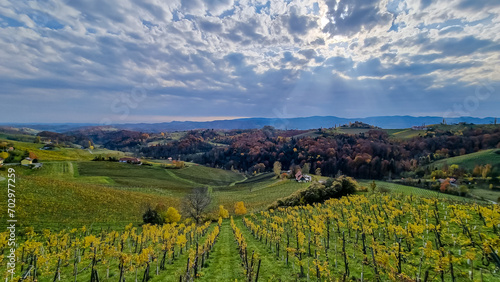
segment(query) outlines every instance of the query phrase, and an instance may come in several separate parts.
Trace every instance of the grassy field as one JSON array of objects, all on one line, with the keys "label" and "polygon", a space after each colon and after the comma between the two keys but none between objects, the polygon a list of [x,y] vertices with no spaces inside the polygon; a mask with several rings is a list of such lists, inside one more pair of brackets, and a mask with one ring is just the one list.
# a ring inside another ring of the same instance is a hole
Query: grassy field
[{"label": "grassy field", "polygon": [[[288,180],[280,181],[274,178],[272,174],[263,174],[246,179],[239,173],[195,165],[179,170],[161,168],[160,166],[142,166],[113,162],[77,161],[45,161],[41,169],[32,170],[22,166],[15,166],[19,190],[17,196],[19,203],[19,218],[24,226],[33,225],[38,228],[49,227],[56,230],[64,226],[80,226],[85,225],[106,226],[112,224],[123,226],[129,223],[139,224],[142,220],[142,214],[148,206],[155,206],[160,203],[180,209],[182,199],[195,187],[209,187],[212,194],[211,212],[216,213],[219,205],[223,205],[232,212],[236,201],[243,201],[250,211],[264,209],[278,198],[285,197],[297,190],[306,187],[307,184]],[[6,183],[7,171],[3,170],[0,174],[0,183]],[[5,206],[1,207],[0,212],[5,216]],[[1,194],[0,200],[5,200],[6,194]]]},{"label": "grassy field", "polygon": [[391,137],[399,139],[409,139],[414,137],[418,137],[420,135],[424,135],[426,131],[422,130],[403,129],[399,130],[400,129],[396,130],[386,130]]},{"label": "grassy field", "polygon": [[219,186],[224,186],[229,185],[234,182],[243,180],[244,178],[241,174],[230,171],[211,168],[203,166],[193,164],[188,166],[187,168],[177,170],[175,169],[170,170],[171,173],[180,178],[188,180],[202,185]]},{"label": "grassy field", "polygon": [[431,164],[433,166],[438,168],[442,167],[445,163],[448,165],[456,164],[463,168],[470,170],[474,169],[475,165],[480,165],[491,164],[495,169],[500,169],[500,149],[488,149],[490,150],[485,150],[473,153],[455,157],[439,160]]},{"label": "grassy field", "polygon": [[[447,194],[420,188],[393,183],[383,181],[379,181],[375,180],[376,185],[378,191],[381,188],[385,188],[391,193],[400,193],[406,195],[412,195],[425,197],[432,198],[444,198],[452,200],[470,202],[475,200],[468,198]],[[369,188],[373,180],[358,180],[359,184]]]},{"label": "grassy field", "polygon": [[231,208],[234,206],[235,199],[242,200],[249,211],[256,211],[265,209],[277,199],[285,197],[300,189],[306,188],[309,184],[307,183],[299,183],[294,180],[277,180],[272,173],[266,173],[257,176],[251,177],[244,181],[229,187],[219,187],[214,190],[214,198],[217,204],[227,206]]},{"label": "grassy field", "polygon": [[[42,228],[48,228],[54,230],[71,227],[80,227],[84,225],[105,226],[123,226],[131,222],[136,223],[140,221],[142,214],[148,205],[154,205],[160,202],[167,202],[174,206],[179,206],[178,198],[134,191],[125,191],[108,187],[103,185],[88,183],[79,183],[64,177],[59,178],[42,176],[22,175],[22,169],[17,169],[16,174],[16,214],[19,226],[33,226],[38,230]],[[6,205],[0,205],[0,211],[2,218],[1,224],[5,224]],[[6,193],[1,193],[0,201],[6,202]]]},{"label": "grassy field", "polygon": [[[153,206],[160,203],[180,209],[182,199],[195,187],[209,187],[212,197],[212,202],[209,208],[211,213],[216,214],[219,205],[223,205],[232,212],[236,201],[243,201],[249,212],[264,210],[277,199],[285,197],[300,189],[306,188],[309,183],[299,183],[293,180],[279,180],[271,173],[265,173],[247,178],[238,173],[191,164],[183,169],[165,169],[159,166],[142,166],[113,162],[77,161],[46,161],[41,169],[33,170],[19,166],[15,166],[20,188],[18,195],[20,209],[19,214],[25,225],[50,226],[57,229],[60,223],[73,226],[117,224],[123,226],[130,222],[137,225],[142,221],[142,214],[148,205]],[[440,197],[462,201],[470,199],[392,183],[376,181],[377,187],[385,188],[392,192],[429,197]],[[361,180],[360,184],[369,188],[371,180]],[[6,177],[6,171],[0,171],[0,177]],[[494,200],[492,195],[479,195]],[[1,194],[0,201],[6,196]],[[0,213],[5,214],[3,207]]]},{"label": "grassy field", "polygon": [[0,136],[0,142],[12,143],[14,148],[20,151],[24,151],[33,152],[38,158],[41,162],[46,161],[74,161],[91,160],[97,155],[110,156],[121,157],[126,155],[122,152],[110,150],[103,148],[97,148],[90,151],[85,149],[69,148],[56,148],[52,150],[41,150],[44,146],[44,144],[16,141],[5,139]]}]

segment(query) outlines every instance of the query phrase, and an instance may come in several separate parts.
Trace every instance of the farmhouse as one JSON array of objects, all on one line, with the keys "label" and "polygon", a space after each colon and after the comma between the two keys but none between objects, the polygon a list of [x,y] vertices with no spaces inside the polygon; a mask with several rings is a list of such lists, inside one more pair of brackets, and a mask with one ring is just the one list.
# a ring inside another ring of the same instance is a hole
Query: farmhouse
[{"label": "farmhouse", "polygon": [[310,182],[311,180],[311,176],[307,175],[303,175],[301,171],[298,171],[295,176],[296,181],[299,182]]},{"label": "farmhouse", "polygon": [[32,164],[33,160],[32,159],[28,157],[29,158],[26,158],[21,161],[21,165],[27,166],[28,165]]},{"label": "farmhouse", "polygon": [[419,126],[412,126],[411,129],[414,130],[425,130],[429,129],[424,125],[426,124]]},{"label": "farmhouse", "polygon": [[124,157],[126,158],[121,158],[120,157],[119,162],[123,163],[138,164],[142,164],[141,160],[138,158]]}]

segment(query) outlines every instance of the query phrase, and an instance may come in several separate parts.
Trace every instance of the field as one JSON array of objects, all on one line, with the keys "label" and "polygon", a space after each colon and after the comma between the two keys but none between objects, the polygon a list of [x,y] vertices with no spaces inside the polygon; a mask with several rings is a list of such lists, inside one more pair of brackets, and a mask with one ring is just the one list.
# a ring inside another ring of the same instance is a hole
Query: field
[{"label": "field", "polygon": [[[14,148],[19,151],[24,151],[33,152],[40,160],[45,161],[71,161],[92,160],[96,155],[111,156],[120,157],[125,155],[123,152],[115,151],[102,148],[97,148],[92,151],[74,148],[56,148],[52,150],[41,150],[44,146],[44,144],[33,143],[29,142],[14,141],[4,138],[0,138],[0,142],[12,143]],[[21,161],[19,159],[15,161]]]},{"label": "field", "polygon": [[[89,281],[127,281],[166,281],[217,281],[272,281],[424,281],[498,281],[500,277],[496,272],[500,266],[499,249],[500,210],[498,206],[471,199],[383,181],[375,181],[377,188],[374,193],[365,192],[315,205],[273,210],[267,209],[271,203],[309,185],[288,179],[280,180],[271,172],[249,176],[233,171],[211,168],[191,163],[180,169],[165,169],[159,160],[147,160],[152,166],[103,161],[90,161],[96,154],[122,156],[121,152],[97,149],[92,151],[62,147],[52,151],[40,150],[41,144],[13,141],[17,149],[35,152],[43,164],[38,170],[20,166],[6,166],[0,170],[0,185],[6,184],[7,168],[15,168],[18,230],[17,267],[16,274],[36,275],[37,281]],[[160,203],[181,210],[183,198],[197,187],[207,187],[212,199],[205,224],[196,225],[190,220],[161,226],[141,225],[143,211]],[[448,162],[467,167],[487,163],[500,164],[494,149],[439,161],[433,165]],[[249,213],[236,217],[234,206],[237,201],[243,201]],[[224,205],[235,218],[217,219],[219,205]],[[0,235],[0,251],[7,255],[6,232]],[[473,189],[487,199],[494,199],[493,191]],[[410,138],[411,131],[393,131],[392,136],[402,134],[397,138]],[[2,229],[6,223],[6,208],[3,204],[0,208]],[[369,188],[373,180],[359,180],[359,184]],[[5,263],[0,270],[5,274]],[[6,201],[4,192],[0,201]]]},{"label": "field", "polygon": [[419,136],[419,135],[423,135],[427,132],[423,130],[401,129],[403,130],[385,130],[391,137],[399,139],[408,139]]},{"label": "field", "polygon": [[[27,266],[36,265],[37,281],[51,281],[59,276],[62,281],[88,281],[97,276],[103,281],[120,281],[120,276],[127,281],[149,277],[151,281],[189,281],[196,276],[199,281],[255,281],[308,281],[312,280],[331,281],[343,280],[348,281],[412,281],[421,279],[428,281],[498,281],[500,277],[496,272],[496,254],[500,249],[497,226],[500,222],[500,209],[495,205],[462,204],[444,199],[429,199],[412,195],[374,193],[369,196],[359,195],[330,200],[321,205],[273,210],[246,215],[199,226],[192,224],[135,227],[131,225],[115,231],[78,229],[26,234],[17,250],[19,259],[16,272],[35,275],[35,269]],[[3,238],[9,234],[2,233]]]},{"label": "field", "polygon": [[445,163],[449,166],[453,164],[459,165],[461,167],[470,170],[474,169],[475,165],[480,165],[491,164],[495,169],[500,170],[500,149],[488,149],[490,150],[485,150],[473,153],[455,157],[439,160],[431,164],[433,166],[438,168],[442,167]]},{"label": "field", "polygon": [[[46,228],[57,230],[68,227],[92,226],[97,227],[124,226],[130,222],[137,226],[142,220],[142,215],[148,206],[155,207],[159,202],[180,210],[181,200],[196,187],[209,187],[212,197],[212,202],[208,211],[215,213],[220,204],[231,210],[237,200],[244,201],[249,211],[264,209],[278,198],[284,197],[308,185],[289,180],[282,181],[275,179],[270,173],[247,178],[238,173],[191,164],[187,167],[179,170],[162,168],[158,166],[140,166],[114,162],[76,161],[50,161],[46,162],[42,160],[43,168],[33,170],[20,166],[14,166],[20,189],[17,196],[21,208],[18,215],[21,227],[32,226],[39,230]],[[7,171],[0,171],[0,183],[6,183]],[[0,206],[1,219],[5,219],[6,206]],[[5,200],[6,194],[0,194],[0,200]],[[1,220],[1,226],[5,226],[5,220]]]},{"label": "field", "polygon": [[[406,195],[420,196],[423,197],[441,199],[447,199],[456,201],[467,202],[475,201],[472,199],[458,196],[442,193],[435,191],[424,189],[393,183],[383,181],[379,181],[375,180],[376,186],[379,192],[381,188],[386,190],[391,193],[396,193]],[[359,184],[369,188],[373,180],[358,180]]]}]

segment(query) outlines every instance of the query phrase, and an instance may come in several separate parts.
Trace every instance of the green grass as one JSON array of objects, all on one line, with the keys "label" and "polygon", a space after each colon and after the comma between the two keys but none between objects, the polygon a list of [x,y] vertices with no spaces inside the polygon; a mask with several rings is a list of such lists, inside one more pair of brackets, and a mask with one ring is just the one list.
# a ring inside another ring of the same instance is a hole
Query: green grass
[{"label": "green grass", "polygon": [[[275,179],[272,173],[262,174],[246,179],[238,173],[196,165],[181,169],[165,169],[158,166],[143,166],[112,162],[78,161],[47,161],[40,169],[32,170],[22,166],[15,166],[16,173],[19,178],[19,191],[16,196],[20,203],[19,218],[24,226],[32,225],[38,228],[50,228],[56,230],[69,226],[79,227],[92,224],[99,226],[115,225],[122,226],[129,222],[139,224],[142,218],[142,214],[148,205],[155,206],[160,203],[180,209],[182,200],[194,187],[209,186],[213,197],[209,212],[216,213],[219,205],[223,205],[232,212],[236,201],[243,201],[249,211],[264,209],[277,199],[287,196],[299,189],[305,188],[308,184],[287,180],[282,181]],[[6,178],[7,171],[0,171],[0,177]],[[0,200],[5,200],[6,195],[2,194]],[[5,216],[4,206],[0,211]]]},{"label": "green grass", "polygon": [[35,140],[35,137],[30,135],[22,134],[9,134],[2,132],[0,132],[0,139],[2,139],[5,141],[7,140],[11,142],[13,141],[32,142]]},{"label": "green grass", "polygon": [[475,189],[471,189],[470,188],[469,193],[478,197],[486,199],[492,201],[497,202],[500,196],[500,192],[497,190],[481,189],[477,188]]},{"label": "green grass", "polygon": [[223,205],[230,208],[231,212],[236,201],[243,201],[249,212],[265,209],[276,200],[288,196],[298,190],[305,188],[310,184],[306,183],[299,183],[293,180],[279,180],[262,176],[261,182],[250,178],[248,180],[230,187],[219,190],[215,189],[214,192],[214,197],[217,205]]},{"label": "green grass", "polygon": [[115,151],[102,148],[93,149],[92,153],[85,149],[69,148],[60,148],[58,147],[52,150],[41,150],[44,146],[44,144],[27,142],[15,141],[4,139],[0,139],[0,143],[4,141],[13,144],[13,146],[16,150],[23,151],[33,152],[38,158],[40,162],[49,161],[73,161],[92,160],[96,155],[111,156],[120,157],[125,155],[123,152]]},{"label": "green grass", "polygon": [[347,134],[357,135],[358,134],[365,133],[374,129],[362,128],[344,128],[338,127],[336,130],[336,132]]},{"label": "green grass", "polygon": [[167,170],[157,166],[142,166],[125,163],[111,162],[80,162],[78,165],[79,177],[104,177],[109,178],[114,185],[126,188],[149,188],[171,190],[169,191],[183,193],[187,192],[194,186],[190,182],[180,179],[171,176]]},{"label": "green grass", "polygon": [[180,178],[182,178],[203,185],[218,186],[222,186],[229,185],[234,182],[243,180],[244,178],[241,174],[231,171],[218,169],[197,165],[191,165],[186,168],[176,170],[174,169],[169,171]]},{"label": "green grass", "polygon": [[427,132],[424,130],[417,130],[407,129],[403,129],[401,130],[386,130],[391,137],[399,139],[410,139],[414,137],[418,137],[419,135],[423,135]]},{"label": "green grass", "polygon": [[258,254],[261,260],[261,266],[259,274],[259,281],[295,281],[297,278],[292,269],[291,264],[287,267],[285,262],[283,260],[279,260],[269,249],[265,244],[255,239],[250,232],[243,224],[241,218],[235,218],[234,220],[236,225],[240,229],[247,244],[247,249],[249,252],[254,251]]},{"label": "green grass", "polygon": [[[70,227],[80,227],[84,225],[107,226],[123,226],[129,223],[139,224],[142,219],[142,214],[148,205],[155,205],[160,202],[168,203],[173,206],[179,207],[178,197],[170,197],[134,191],[125,191],[108,187],[103,185],[85,183],[80,183],[62,178],[45,177],[24,175],[18,173],[16,181],[16,215],[19,226],[33,226],[37,229],[48,228],[54,230]],[[1,205],[0,210],[3,225],[6,221],[6,205]],[[1,193],[0,201],[6,202],[6,193]]]},{"label": "green grass", "polygon": [[237,245],[228,220],[224,220],[222,224],[219,237],[211,252],[210,257],[205,263],[205,267],[200,272],[200,281],[233,281],[236,279],[239,281],[245,281],[245,276],[241,262]]},{"label": "green grass", "polygon": [[500,169],[500,149],[488,149],[490,150],[485,150],[473,153],[455,157],[439,160],[431,164],[433,167],[441,168],[445,163],[449,166],[453,164],[459,165],[461,167],[466,169],[471,170],[477,165],[481,165],[490,164],[497,169]]},{"label": "green grass", "polygon": [[[376,186],[377,184],[377,189],[383,188],[387,189],[392,193],[400,193],[406,195],[410,195],[421,196],[431,198],[444,198],[457,201],[465,201],[467,202],[474,201],[473,199],[442,193],[435,191],[408,186],[395,183],[391,183],[383,181],[379,181],[375,180]],[[359,184],[368,188],[368,190],[373,180],[358,180]]]}]

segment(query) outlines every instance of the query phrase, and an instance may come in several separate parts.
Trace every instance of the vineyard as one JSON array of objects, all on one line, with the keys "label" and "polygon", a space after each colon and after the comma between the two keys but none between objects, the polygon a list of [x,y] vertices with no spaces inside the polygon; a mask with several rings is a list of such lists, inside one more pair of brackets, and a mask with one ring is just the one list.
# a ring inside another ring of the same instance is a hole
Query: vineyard
[{"label": "vineyard", "polygon": [[[125,281],[190,281],[194,280],[249,281],[432,281],[498,281],[499,256],[500,208],[496,205],[489,206],[472,203],[463,203],[404,195],[373,194],[368,196],[358,195],[329,200],[322,204],[272,210],[219,221],[198,226],[194,224],[168,224],[161,226],[144,225],[140,228],[129,226],[120,231],[76,229],[55,233],[45,230],[39,235],[28,229],[17,249],[16,277],[13,281]],[[2,263],[5,278],[9,276],[5,271],[7,233],[3,233],[0,242],[3,254]]]}]

